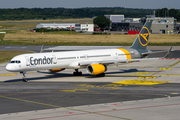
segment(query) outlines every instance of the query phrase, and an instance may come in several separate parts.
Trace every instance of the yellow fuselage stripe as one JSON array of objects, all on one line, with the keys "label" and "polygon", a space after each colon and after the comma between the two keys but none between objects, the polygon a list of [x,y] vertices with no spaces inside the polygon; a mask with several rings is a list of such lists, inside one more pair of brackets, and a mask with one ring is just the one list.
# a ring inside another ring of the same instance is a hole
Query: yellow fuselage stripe
[{"label": "yellow fuselage stripe", "polygon": [[[120,50],[124,52],[126,56],[127,59],[131,59],[131,53],[130,55],[129,51],[126,51],[128,50],[121,48],[117,48]],[[130,61],[127,63],[132,63]]]}]

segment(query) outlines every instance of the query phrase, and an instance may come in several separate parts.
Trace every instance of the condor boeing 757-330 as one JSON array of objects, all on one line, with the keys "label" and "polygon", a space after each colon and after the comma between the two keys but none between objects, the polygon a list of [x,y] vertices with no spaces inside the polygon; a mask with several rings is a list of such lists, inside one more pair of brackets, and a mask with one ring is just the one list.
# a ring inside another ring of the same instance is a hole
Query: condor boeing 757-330
[{"label": "condor boeing 757-330", "polygon": [[146,60],[159,59],[157,58],[146,58],[149,54],[154,53],[149,50],[145,49],[148,43],[148,39],[150,34],[149,30],[150,30],[152,24],[152,20],[148,21],[147,21],[141,30],[139,34],[130,48],[105,49],[95,50],[70,51],[66,52],[45,52],[29,54],[24,54],[13,57],[6,67],[6,70],[13,72],[18,72],[23,73],[23,81],[27,81],[27,79],[24,74],[28,71],[46,70],[50,70],[53,73],[61,71],[67,69],[75,69],[74,76],[79,76],[83,74],[77,70],[83,68],[87,69],[87,72],[93,75],[100,76],[105,76],[104,72],[107,71],[107,66],[111,64],[118,64],[123,63],[138,62],[142,60]]}]

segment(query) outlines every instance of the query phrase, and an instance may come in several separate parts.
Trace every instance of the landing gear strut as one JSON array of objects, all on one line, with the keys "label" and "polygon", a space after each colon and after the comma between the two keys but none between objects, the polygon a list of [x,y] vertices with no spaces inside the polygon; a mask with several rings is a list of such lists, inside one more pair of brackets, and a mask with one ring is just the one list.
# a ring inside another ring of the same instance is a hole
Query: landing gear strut
[{"label": "landing gear strut", "polygon": [[28,82],[28,81],[26,77],[26,72],[21,72],[19,73],[23,74],[23,82]]},{"label": "landing gear strut", "polygon": [[82,76],[82,72],[79,72],[78,69],[75,69],[75,72],[72,74],[75,76]]}]

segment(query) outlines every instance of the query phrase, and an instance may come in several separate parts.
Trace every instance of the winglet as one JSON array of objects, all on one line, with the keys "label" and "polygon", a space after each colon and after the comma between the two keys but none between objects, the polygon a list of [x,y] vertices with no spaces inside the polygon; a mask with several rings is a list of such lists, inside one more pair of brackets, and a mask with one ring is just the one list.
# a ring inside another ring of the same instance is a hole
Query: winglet
[{"label": "winglet", "polygon": [[44,51],[44,43],[41,47],[40,53],[43,53]]},{"label": "winglet", "polygon": [[171,47],[163,58],[167,58],[169,55],[171,51],[172,47],[171,45]]}]

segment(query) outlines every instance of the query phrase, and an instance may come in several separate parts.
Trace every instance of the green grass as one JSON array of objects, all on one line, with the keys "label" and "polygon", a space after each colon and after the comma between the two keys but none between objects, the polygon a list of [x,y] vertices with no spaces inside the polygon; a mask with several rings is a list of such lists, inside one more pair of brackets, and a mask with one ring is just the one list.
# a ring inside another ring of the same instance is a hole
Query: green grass
[{"label": "green grass", "polygon": [[5,31],[7,33],[5,34],[12,33],[16,33],[18,31],[16,30],[9,30]]},{"label": "green grass", "polygon": [[0,63],[9,62],[14,56],[26,53],[33,53],[29,51],[0,51]]},{"label": "green grass", "polygon": [[0,43],[3,39],[5,34],[0,34]]},{"label": "green grass", "polygon": [[1,25],[0,23],[1,28],[0,26],[0,29],[8,29],[13,27],[15,25]]},{"label": "green grass", "polygon": [[[132,43],[118,43],[110,42],[106,43],[96,42],[87,43],[89,42],[50,42],[52,41],[48,42],[49,41],[45,42],[41,42],[34,40],[30,41],[24,40],[19,41],[7,40],[3,40],[3,39],[5,35],[6,34],[0,34],[0,45],[40,45],[44,44],[45,45],[53,45],[66,46],[64,45],[73,46],[102,46],[100,45],[105,46],[121,46],[132,45]],[[180,45],[180,42],[171,42],[169,43],[165,42],[159,43],[155,43],[149,42],[148,46],[149,45],[153,45],[164,46],[162,45],[175,46]],[[72,32],[72,33],[69,31],[57,31],[59,32],[49,33],[45,33],[48,34],[76,34],[78,35],[79,33]],[[7,33],[16,33],[16,31],[7,31]]]},{"label": "green grass", "polygon": [[[64,46],[68,45],[69,46],[129,46],[133,44],[131,43],[115,43],[111,42],[107,43],[94,42],[90,43],[86,43],[72,42],[35,42],[37,41],[33,42],[34,41],[30,42],[24,42],[22,41],[16,42],[8,40],[9,41],[0,41],[0,45],[43,45],[41,44],[48,45],[53,45]],[[180,45],[180,42],[175,42],[169,43],[163,42],[165,43],[151,43],[151,42],[147,45],[151,45],[164,46],[175,46]]]},{"label": "green grass", "polygon": [[52,31],[50,32],[43,32],[46,34],[81,34],[74,31]]}]

